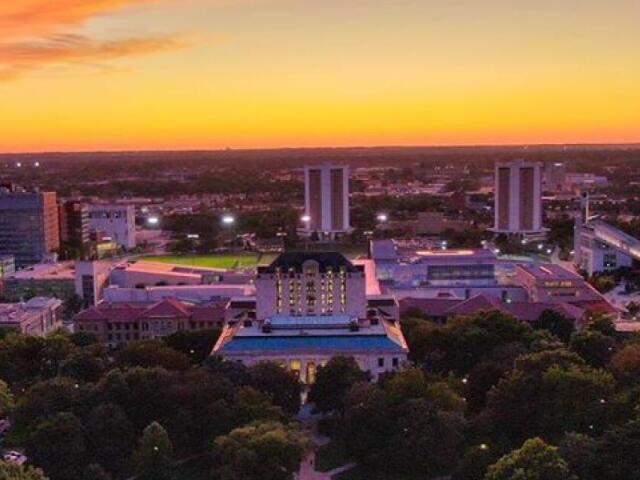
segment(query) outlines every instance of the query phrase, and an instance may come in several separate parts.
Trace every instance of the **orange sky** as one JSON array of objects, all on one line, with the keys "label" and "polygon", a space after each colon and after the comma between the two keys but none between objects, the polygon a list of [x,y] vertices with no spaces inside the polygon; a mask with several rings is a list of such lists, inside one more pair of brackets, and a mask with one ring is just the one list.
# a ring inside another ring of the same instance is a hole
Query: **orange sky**
[{"label": "orange sky", "polygon": [[0,151],[96,150],[306,146],[640,142],[640,3],[636,0],[312,0],[13,0],[0,3]]}]

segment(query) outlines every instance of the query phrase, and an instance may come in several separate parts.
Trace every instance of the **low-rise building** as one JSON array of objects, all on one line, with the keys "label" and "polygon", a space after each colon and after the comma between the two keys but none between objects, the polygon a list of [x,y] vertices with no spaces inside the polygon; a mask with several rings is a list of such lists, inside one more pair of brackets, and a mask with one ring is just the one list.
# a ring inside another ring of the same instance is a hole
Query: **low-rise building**
[{"label": "low-rise building", "polygon": [[412,245],[403,245],[393,240],[377,240],[370,243],[370,257],[374,264],[375,277],[379,283],[381,293],[393,294],[397,298],[450,298],[467,299],[477,295],[487,295],[499,298],[503,301],[525,301],[528,293],[515,281],[515,267],[512,262],[500,260],[490,249],[425,249]]},{"label": "low-rise building", "polygon": [[193,305],[173,299],[165,299],[154,303],[110,303],[104,302],[86,309],[76,315],[73,320],[74,331],[88,332],[96,336],[100,342],[110,347],[116,347],[121,344],[132,341],[165,337],[181,331],[194,331],[218,328],[223,327],[225,302]]},{"label": "low-rise building", "polygon": [[165,263],[142,260],[125,262],[116,266],[110,273],[110,284],[125,288],[138,288],[154,286],[165,286],[170,285],[175,286],[221,284],[247,284],[253,281],[254,272],[235,271]]},{"label": "low-rise building", "polygon": [[9,275],[15,273],[15,258],[10,255],[6,256],[0,256],[0,280]]},{"label": "low-rise building", "polygon": [[251,284],[214,284],[212,285],[156,286],[140,288],[125,288],[112,285],[104,289],[102,298],[105,302],[118,303],[151,303],[170,298],[189,303],[224,302],[238,296],[243,297],[255,295],[255,287]]},{"label": "low-rise building", "polygon": [[74,262],[46,262],[29,266],[10,275],[5,280],[5,296],[16,300],[38,296],[55,297],[61,299],[69,298],[75,294],[75,271]]},{"label": "low-rise building", "polygon": [[600,220],[584,221],[585,214],[581,214],[583,218],[576,218],[574,245],[574,261],[578,268],[590,274],[612,271],[622,267],[632,267],[640,258],[640,240],[633,237],[605,222]]},{"label": "low-rise building", "polygon": [[55,298],[39,297],[35,297],[26,302],[0,304],[0,329],[10,329],[26,335],[42,336],[62,326],[62,301]]},{"label": "low-rise building", "polygon": [[566,269],[559,265],[547,263],[541,264],[534,263],[530,264],[520,264],[516,265],[517,282],[527,291],[529,301],[534,302],[562,303],[569,302],[597,302],[603,299],[601,295],[587,282],[579,275]]},{"label": "low-rise building", "polygon": [[132,205],[119,205],[93,204],[89,206],[89,225],[92,230],[105,233],[110,239],[121,247],[128,250],[136,247],[135,207]]}]

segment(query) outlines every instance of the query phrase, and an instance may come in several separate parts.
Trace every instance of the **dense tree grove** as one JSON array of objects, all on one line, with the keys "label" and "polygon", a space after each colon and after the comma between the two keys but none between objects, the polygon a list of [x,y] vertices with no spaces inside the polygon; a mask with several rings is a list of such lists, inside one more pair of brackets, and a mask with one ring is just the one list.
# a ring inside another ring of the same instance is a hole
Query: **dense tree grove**
[{"label": "dense tree grove", "polygon": [[639,478],[640,458],[633,452],[640,437],[640,419],[637,415],[640,407],[640,338],[617,334],[609,319],[588,313],[579,329],[557,312],[546,311],[531,325],[496,311],[452,319],[445,324],[433,323],[418,311],[406,313],[402,321],[411,352],[412,369],[385,376],[376,384],[358,378],[352,366],[341,375],[334,364],[349,365],[349,359],[335,359],[318,373],[318,384],[312,388],[312,398],[331,416],[321,424],[331,438],[359,466],[349,478],[437,478],[450,475],[453,480],[581,480]]},{"label": "dense tree grove", "polygon": [[[436,324],[416,310],[401,320],[411,351],[409,369],[384,375],[376,382],[350,357],[335,357],[319,369],[308,397],[322,417],[320,428],[341,456],[358,464],[349,478],[429,479],[450,476],[452,480],[611,480],[640,478],[640,386],[640,336],[618,334],[609,319],[589,313],[577,329],[562,316],[547,310],[532,326],[495,310]],[[293,418],[299,410],[302,388],[294,374],[271,362],[249,367],[207,356],[207,344],[214,342],[217,332],[182,333],[162,340],[133,342],[112,352],[100,345],[90,335],[58,332],[44,338],[7,334],[0,341],[0,412],[14,424],[5,444],[23,447],[36,470],[0,465],[0,478],[68,480],[170,479],[291,480],[311,443]],[[198,476],[188,473],[196,465]]]},{"label": "dense tree grove", "polygon": [[[203,333],[186,334],[161,340],[133,342],[113,352],[97,344],[89,335],[57,332],[45,338],[27,337],[11,333],[0,341],[0,372],[8,382],[0,382],[0,412],[10,417],[13,427],[4,444],[24,448],[31,463],[40,468],[50,480],[118,480],[134,475],[139,479],[179,479],[180,462],[205,458],[207,469],[221,470],[223,466],[214,462],[227,460],[215,440],[243,428],[267,428],[273,435],[266,433],[261,447],[267,450],[281,448],[278,432],[283,431],[296,440],[302,437],[292,419],[300,404],[300,386],[292,373],[274,364],[260,364],[250,368],[213,359],[191,359],[188,352],[198,353],[202,349]],[[40,480],[40,471],[7,467],[11,479]],[[282,457],[274,461],[276,466],[291,470],[291,460]],[[306,449],[306,443],[302,442],[286,448]],[[4,465],[0,464],[0,478],[2,478]],[[226,468],[227,475],[232,475],[233,469]]]}]

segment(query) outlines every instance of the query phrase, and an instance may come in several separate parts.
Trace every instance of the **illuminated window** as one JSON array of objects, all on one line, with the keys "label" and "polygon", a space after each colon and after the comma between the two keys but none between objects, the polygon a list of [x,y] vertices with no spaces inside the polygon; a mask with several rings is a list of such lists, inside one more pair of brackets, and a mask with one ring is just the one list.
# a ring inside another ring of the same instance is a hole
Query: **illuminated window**
[{"label": "illuminated window", "polygon": [[311,362],[310,361],[307,365],[306,370],[306,382],[307,384],[311,384],[315,383],[316,377],[316,367],[315,363]]},{"label": "illuminated window", "polygon": [[298,378],[300,377],[301,365],[301,361],[299,360],[291,360],[289,365],[290,369]]}]

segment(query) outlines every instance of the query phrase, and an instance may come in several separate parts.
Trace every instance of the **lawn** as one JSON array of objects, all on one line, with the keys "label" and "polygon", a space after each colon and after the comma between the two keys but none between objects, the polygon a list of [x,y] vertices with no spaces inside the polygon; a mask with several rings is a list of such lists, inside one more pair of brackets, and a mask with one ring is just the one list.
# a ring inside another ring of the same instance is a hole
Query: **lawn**
[{"label": "lawn", "polygon": [[276,256],[272,254],[242,253],[238,254],[219,254],[197,255],[170,255],[148,256],[142,257],[141,260],[145,261],[167,263],[184,265],[213,268],[221,268],[228,269],[242,267],[250,267],[255,266],[260,263],[270,263]]}]

